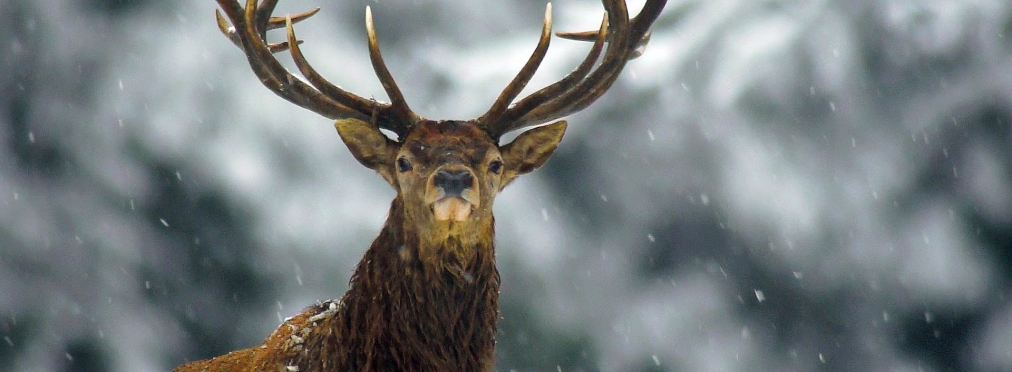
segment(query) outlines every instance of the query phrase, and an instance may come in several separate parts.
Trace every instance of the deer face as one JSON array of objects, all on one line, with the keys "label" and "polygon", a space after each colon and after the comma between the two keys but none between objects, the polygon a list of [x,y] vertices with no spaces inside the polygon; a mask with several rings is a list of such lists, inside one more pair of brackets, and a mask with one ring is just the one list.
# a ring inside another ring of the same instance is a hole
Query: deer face
[{"label": "deer face", "polygon": [[359,162],[376,171],[396,190],[403,202],[408,222],[417,224],[418,231],[438,231],[442,237],[465,235],[492,221],[492,207],[496,194],[517,177],[543,165],[558,146],[567,125],[562,121],[528,130],[508,144],[500,146],[479,126],[469,121],[427,121],[415,126],[401,141],[390,140],[374,126],[356,119],[342,119],[335,125],[342,139]]}]

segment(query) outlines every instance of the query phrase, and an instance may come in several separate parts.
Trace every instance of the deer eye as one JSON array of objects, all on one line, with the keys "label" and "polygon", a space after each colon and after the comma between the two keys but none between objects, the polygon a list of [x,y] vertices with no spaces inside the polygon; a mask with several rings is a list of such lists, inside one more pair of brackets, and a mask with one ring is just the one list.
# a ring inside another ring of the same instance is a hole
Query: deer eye
[{"label": "deer eye", "polygon": [[412,168],[411,164],[405,157],[401,157],[396,160],[397,167],[399,172],[406,172],[411,170]]},{"label": "deer eye", "polygon": [[498,160],[494,160],[489,164],[488,169],[491,172],[495,174],[499,174],[501,172],[502,164],[503,166],[502,161],[497,159]]}]

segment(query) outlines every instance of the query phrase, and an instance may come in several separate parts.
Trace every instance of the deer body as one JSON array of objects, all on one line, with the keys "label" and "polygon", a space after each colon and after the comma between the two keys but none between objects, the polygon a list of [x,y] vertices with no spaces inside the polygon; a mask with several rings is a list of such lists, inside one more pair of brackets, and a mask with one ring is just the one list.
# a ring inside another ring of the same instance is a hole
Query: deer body
[{"label": "deer body", "polygon": [[[382,61],[368,7],[366,21],[372,64],[392,103],[381,103],[351,94],[323,79],[304,59],[291,24],[314,15],[319,9],[284,18],[269,16],[278,0],[247,0],[244,8],[233,0],[217,0],[234,26],[218,13],[218,24],[224,34],[246,52],[250,65],[263,84],[283,98],[333,119],[340,137],[359,163],[375,171],[397,191],[385,225],[356,268],[343,298],[311,306],[286,321],[259,346],[180,366],[177,371],[488,371],[493,369],[500,278],[495,263],[493,203],[496,195],[514,179],[543,165],[560,143],[567,125],[564,120],[528,129],[508,144],[499,145],[500,137],[507,132],[539,125],[586,107],[605,92],[628,60],[636,57],[649,35],[649,27],[664,6],[665,0],[649,0],[637,17],[629,20],[623,0],[603,0],[607,13],[598,31],[563,36],[594,41],[594,47],[580,66],[564,79],[510,105],[533,75],[546,52],[551,34],[551,5],[546,11],[540,43],[526,65],[483,116],[467,121],[423,119],[411,111]],[[282,67],[271,53],[289,50],[308,84]],[[263,40],[267,29],[287,27],[288,41],[269,45]],[[610,44],[603,58],[597,63],[606,40]],[[388,138],[380,129],[393,131],[397,139]]]},{"label": "deer body", "polygon": [[498,308],[499,275],[495,266],[493,242],[466,242],[451,238],[432,253],[454,255],[450,252],[471,252],[464,260],[442,268],[416,258],[422,245],[410,243],[416,232],[404,230],[403,203],[398,197],[392,204],[387,222],[358,265],[348,290],[340,301],[330,301],[310,306],[286,321],[260,346],[238,351],[213,359],[185,365],[176,371],[287,371],[367,371],[486,371],[492,368]]}]

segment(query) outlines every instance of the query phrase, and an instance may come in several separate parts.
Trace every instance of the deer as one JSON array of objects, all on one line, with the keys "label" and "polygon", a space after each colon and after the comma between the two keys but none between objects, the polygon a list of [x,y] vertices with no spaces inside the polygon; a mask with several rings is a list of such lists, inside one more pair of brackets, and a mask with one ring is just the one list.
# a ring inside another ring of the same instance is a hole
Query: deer
[{"label": "deer", "polygon": [[[428,120],[412,112],[381,56],[370,8],[366,6],[366,30],[371,64],[390,102],[380,102],[353,94],[325,80],[305,59],[292,25],[316,14],[321,8],[283,17],[271,16],[278,0],[247,0],[244,7],[237,0],[217,0],[216,21],[223,35],[243,51],[253,72],[270,91],[294,104],[333,120],[339,136],[358,162],[379,174],[396,192],[383,227],[355,269],[341,299],[315,303],[285,321],[260,345],[181,365],[174,371],[488,371],[493,370],[500,280],[495,260],[493,203],[497,194],[515,179],[542,166],[556,150],[568,125],[563,119],[546,124],[590,106],[612,86],[627,62],[639,56],[649,39],[651,24],[658,18],[666,0],[647,0],[639,14],[630,18],[624,0],[602,0],[605,12],[598,30],[555,34],[563,38],[594,42],[586,58],[565,77],[515,102],[545,57],[552,34],[552,4],[546,6],[541,35],[534,52],[485,113],[472,120]],[[295,75],[280,64],[273,54],[289,51],[302,78]],[[285,27],[288,39],[278,43],[267,43],[266,31]],[[499,144],[504,133],[525,130],[509,143]]]}]

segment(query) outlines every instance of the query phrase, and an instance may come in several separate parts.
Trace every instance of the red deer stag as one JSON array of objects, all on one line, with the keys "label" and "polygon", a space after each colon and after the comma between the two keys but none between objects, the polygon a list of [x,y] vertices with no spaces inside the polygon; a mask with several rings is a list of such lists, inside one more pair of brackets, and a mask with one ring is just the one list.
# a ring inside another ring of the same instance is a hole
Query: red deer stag
[{"label": "red deer stag", "polygon": [[[391,102],[381,103],[352,94],[323,79],[304,58],[291,25],[315,14],[320,8],[287,17],[270,16],[278,0],[247,0],[244,7],[234,0],[217,0],[232,26],[218,11],[217,22],[223,33],[244,52],[253,71],[267,88],[290,102],[335,120],[337,132],[361,165],[377,171],[397,192],[382,230],[359,263],[342,298],[313,305],[283,323],[262,345],[178,367],[176,371],[485,371],[493,369],[500,278],[495,264],[493,204],[496,194],[517,177],[542,166],[557,147],[567,126],[565,120],[537,126],[583,109],[600,97],[616,80],[627,61],[636,57],[649,37],[649,28],[664,6],[666,0],[648,0],[639,15],[630,19],[623,0],[603,0],[606,13],[599,30],[558,36],[595,42],[585,60],[568,76],[514,103],[546,54],[551,34],[551,5],[547,7],[539,44],[518,75],[508,84],[486,113],[476,119],[435,121],[422,118],[411,111],[381,58],[370,10],[366,7],[366,24],[371,62]],[[305,81],[286,70],[272,55],[288,49]],[[286,27],[288,41],[275,44],[265,42],[266,30]],[[532,127],[508,144],[498,144],[503,133]],[[392,131],[398,138],[390,140],[380,129]]]}]

